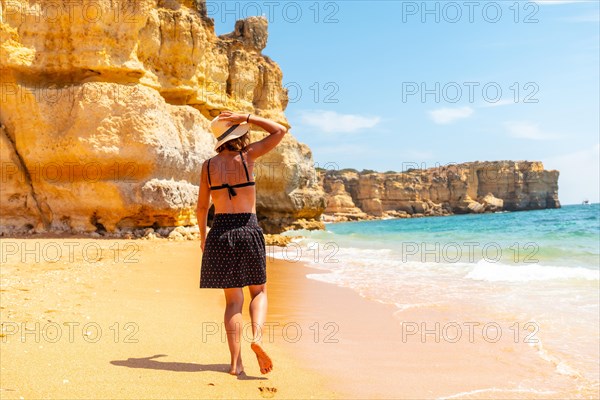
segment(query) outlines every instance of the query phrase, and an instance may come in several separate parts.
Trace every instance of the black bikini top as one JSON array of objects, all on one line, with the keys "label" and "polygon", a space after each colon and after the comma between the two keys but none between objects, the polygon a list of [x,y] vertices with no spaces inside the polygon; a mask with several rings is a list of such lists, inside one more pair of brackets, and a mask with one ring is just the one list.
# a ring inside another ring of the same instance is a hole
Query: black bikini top
[{"label": "black bikini top", "polygon": [[210,190],[214,190],[227,189],[230,199],[237,194],[234,188],[238,188],[243,187],[252,186],[256,185],[254,181],[250,181],[250,179],[245,159],[241,151],[239,153],[241,157],[247,179],[247,182],[238,184],[232,185],[225,183],[220,186],[212,186],[211,182],[210,173],[210,158],[208,161],[207,167],[208,179]]}]

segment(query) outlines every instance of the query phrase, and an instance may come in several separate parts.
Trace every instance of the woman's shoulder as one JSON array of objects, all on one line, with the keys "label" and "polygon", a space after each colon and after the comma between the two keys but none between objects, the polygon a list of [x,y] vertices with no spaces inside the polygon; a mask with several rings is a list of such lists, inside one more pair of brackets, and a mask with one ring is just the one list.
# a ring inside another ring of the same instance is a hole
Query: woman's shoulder
[{"label": "woman's shoulder", "polygon": [[251,144],[241,151],[245,161],[246,161],[253,164],[255,160],[255,156],[252,150]]}]

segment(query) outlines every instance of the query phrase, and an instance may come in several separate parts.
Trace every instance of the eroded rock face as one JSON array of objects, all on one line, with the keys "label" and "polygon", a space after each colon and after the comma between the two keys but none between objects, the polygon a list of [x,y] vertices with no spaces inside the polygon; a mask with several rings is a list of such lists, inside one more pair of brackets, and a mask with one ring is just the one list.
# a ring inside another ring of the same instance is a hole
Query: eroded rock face
[{"label": "eroded rock face", "polygon": [[[157,91],[142,85],[131,86],[125,102],[117,98],[121,87],[114,83],[96,82],[79,84],[56,90],[58,96],[55,102],[38,102],[32,94],[23,98],[21,104],[3,104],[3,123],[7,124],[4,134],[14,140],[14,148],[27,167],[31,186],[42,209],[48,210],[43,219],[45,229],[60,230],[93,231],[101,225],[109,232],[118,227],[152,226],[154,222],[162,226],[190,225],[195,223],[194,211],[198,190],[194,184],[203,160],[211,155],[212,136],[206,132],[205,121],[197,110],[190,107],[173,106],[165,102]],[[10,225],[11,207],[2,203],[2,226]],[[28,126],[33,122],[40,125],[38,129]]]},{"label": "eroded rock face", "polygon": [[[350,170],[321,172],[323,183],[328,199],[326,214],[334,216],[344,213],[349,205],[353,204],[369,216],[378,217],[392,216],[396,217],[430,215],[446,215],[452,213],[473,213],[528,210],[560,207],[558,196],[558,182],[559,172],[555,170],[546,171],[541,162],[517,161],[499,161],[495,162],[475,162],[401,173],[361,173]],[[346,192],[350,195],[352,201],[339,195]]]},{"label": "eroded rock face", "polygon": [[[24,1],[0,2],[2,18],[0,24],[0,86],[2,90],[2,106],[0,110],[0,134],[2,174],[2,193],[0,197],[0,230],[52,230],[81,231],[129,229],[151,226],[194,225],[200,168],[205,159],[213,155],[214,139],[208,129],[209,121],[221,111],[227,109],[251,113],[273,119],[289,127],[284,111],[287,105],[287,92],[282,86],[282,73],[277,64],[262,54],[268,38],[266,19],[254,16],[237,22],[233,33],[218,38],[202,0],[149,0],[76,2],[60,1],[31,3]],[[310,150],[288,134],[285,142],[261,162],[276,162],[279,173],[269,177],[257,176],[257,211],[266,231],[278,232],[298,219],[317,220],[325,207],[324,196],[316,178]],[[258,131],[252,134],[258,137],[265,134]]]},{"label": "eroded rock face", "polygon": [[335,179],[332,177],[326,180],[324,175],[322,184],[327,195],[327,206],[324,212],[326,216],[334,217],[329,220],[336,221],[361,220],[367,218],[367,214],[357,207],[356,206],[351,195],[346,190],[345,182],[348,182],[348,178],[344,179]]}]

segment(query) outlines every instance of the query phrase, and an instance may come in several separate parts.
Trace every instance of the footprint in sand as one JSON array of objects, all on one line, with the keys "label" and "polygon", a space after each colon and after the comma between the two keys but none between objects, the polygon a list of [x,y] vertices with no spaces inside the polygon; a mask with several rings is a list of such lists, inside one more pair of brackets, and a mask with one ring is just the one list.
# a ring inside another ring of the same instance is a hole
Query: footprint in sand
[{"label": "footprint in sand", "polygon": [[277,388],[273,387],[269,387],[261,386],[257,389],[259,389],[260,393],[263,398],[272,398],[274,397],[276,392],[277,392]]}]

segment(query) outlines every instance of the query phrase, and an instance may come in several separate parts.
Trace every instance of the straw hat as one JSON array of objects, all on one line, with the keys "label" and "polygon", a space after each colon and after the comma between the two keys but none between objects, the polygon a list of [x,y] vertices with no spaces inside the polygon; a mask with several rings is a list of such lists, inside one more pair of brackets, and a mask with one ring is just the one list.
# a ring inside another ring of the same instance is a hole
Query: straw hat
[{"label": "straw hat", "polygon": [[228,141],[238,138],[242,136],[248,132],[250,128],[250,124],[245,122],[238,124],[231,125],[231,122],[227,121],[220,120],[218,115],[211,122],[210,127],[213,134],[217,141],[214,147],[215,151],[222,145]]}]

